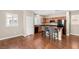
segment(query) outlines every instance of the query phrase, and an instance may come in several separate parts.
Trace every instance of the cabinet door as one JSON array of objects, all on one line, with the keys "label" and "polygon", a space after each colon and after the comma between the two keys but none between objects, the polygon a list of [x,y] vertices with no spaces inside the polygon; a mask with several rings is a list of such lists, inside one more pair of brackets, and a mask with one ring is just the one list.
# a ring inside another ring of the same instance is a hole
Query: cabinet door
[{"label": "cabinet door", "polygon": [[46,18],[43,18],[43,24],[46,23]]}]

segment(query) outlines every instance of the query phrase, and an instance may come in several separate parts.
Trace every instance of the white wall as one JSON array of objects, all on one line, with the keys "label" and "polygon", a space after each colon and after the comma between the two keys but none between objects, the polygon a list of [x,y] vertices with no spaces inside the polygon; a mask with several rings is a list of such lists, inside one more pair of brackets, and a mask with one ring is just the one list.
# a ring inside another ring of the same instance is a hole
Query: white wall
[{"label": "white wall", "polygon": [[43,21],[42,16],[39,15],[35,15],[34,21],[34,25],[41,25]]},{"label": "white wall", "polygon": [[74,35],[78,35],[79,37],[79,11],[69,12],[68,10],[66,13],[66,25],[67,35],[71,34]]},{"label": "white wall", "polygon": [[75,15],[71,15],[71,34],[74,35],[78,35],[79,37],[79,14]]},{"label": "white wall", "polygon": [[[14,37],[22,35],[26,35],[27,37],[27,33],[28,35],[30,31],[31,33],[29,34],[34,34],[34,17],[33,19],[34,15],[33,12],[29,11],[25,11],[13,10],[6,10],[4,11],[0,11],[0,40],[3,39]],[[17,14],[18,16],[18,26],[10,27],[6,27],[6,14],[8,13]],[[27,16],[30,16],[31,18],[30,22],[32,22],[33,23],[29,23],[25,20],[28,20]],[[31,24],[33,26],[29,28],[30,27],[26,26]],[[29,31],[26,30],[29,29]],[[31,20],[32,20],[33,21],[31,21]],[[30,28],[31,28],[31,29],[30,30]]]},{"label": "white wall", "polygon": [[[14,10],[16,11],[13,10],[7,11],[9,10],[1,11],[0,9],[0,39],[5,39],[6,38],[18,36],[23,34],[23,12],[21,11],[16,10],[18,11]],[[6,27],[6,13],[11,13],[19,15],[18,16],[18,26],[12,27]]]}]

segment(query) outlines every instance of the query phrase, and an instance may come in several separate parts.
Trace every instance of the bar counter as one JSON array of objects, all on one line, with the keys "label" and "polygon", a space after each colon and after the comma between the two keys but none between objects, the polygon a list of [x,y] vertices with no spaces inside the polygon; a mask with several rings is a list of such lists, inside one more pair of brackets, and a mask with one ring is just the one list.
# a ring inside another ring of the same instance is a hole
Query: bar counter
[{"label": "bar counter", "polygon": [[39,26],[44,26],[44,27],[48,26],[53,28],[57,30],[58,32],[58,38],[55,39],[62,40],[62,33],[63,27],[58,27],[57,25],[53,25],[45,24],[46,25],[41,25]]}]

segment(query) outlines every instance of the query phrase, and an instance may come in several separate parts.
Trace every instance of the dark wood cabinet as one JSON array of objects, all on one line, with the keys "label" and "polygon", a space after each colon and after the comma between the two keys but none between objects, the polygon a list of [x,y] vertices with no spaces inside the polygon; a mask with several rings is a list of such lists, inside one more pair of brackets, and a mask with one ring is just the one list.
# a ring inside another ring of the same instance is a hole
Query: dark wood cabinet
[{"label": "dark wood cabinet", "polygon": [[42,30],[41,26],[39,25],[35,25],[34,28],[34,32],[37,33],[41,32]]},{"label": "dark wood cabinet", "polygon": [[48,18],[43,18],[43,24],[48,23],[52,22],[50,21],[57,22],[60,20],[62,20],[60,21],[64,20],[63,32],[63,34],[67,35],[66,34],[66,17],[64,16],[60,17],[56,17]]},{"label": "dark wood cabinet", "polygon": [[35,27],[34,29],[35,33],[38,33],[38,27]]}]

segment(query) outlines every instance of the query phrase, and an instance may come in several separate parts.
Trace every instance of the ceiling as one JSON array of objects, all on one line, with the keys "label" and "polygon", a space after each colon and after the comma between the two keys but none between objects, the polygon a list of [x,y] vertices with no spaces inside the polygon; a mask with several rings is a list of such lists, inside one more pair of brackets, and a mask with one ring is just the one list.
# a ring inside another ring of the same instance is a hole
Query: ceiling
[{"label": "ceiling", "polygon": [[40,15],[52,15],[59,14],[57,15],[61,14],[65,14],[66,11],[62,10],[33,10],[34,13]]},{"label": "ceiling", "polygon": [[[33,10],[34,13],[40,15],[46,16],[51,15],[66,15],[66,10]],[[71,14],[79,14],[79,10],[71,10]]]}]

